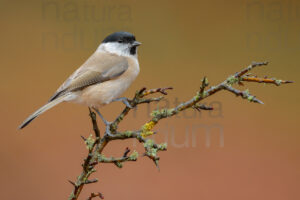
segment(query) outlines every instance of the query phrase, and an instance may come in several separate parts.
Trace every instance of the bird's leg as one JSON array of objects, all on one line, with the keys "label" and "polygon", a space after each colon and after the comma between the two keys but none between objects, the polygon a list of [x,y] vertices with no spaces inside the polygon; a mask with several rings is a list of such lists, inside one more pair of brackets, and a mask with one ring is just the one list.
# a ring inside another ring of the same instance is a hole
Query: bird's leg
[{"label": "bird's leg", "polygon": [[106,120],[105,120],[103,116],[97,108],[93,108],[95,111],[99,116],[102,120],[106,127],[105,132],[107,134],[110,136],[115,136],[111,133],[110,128],[110,124],[111,126],[112,122],[110,122]]},{"label": "bird's leg", "polygon": [[133,108],[130,104],[127,98],[125,97],[120,97],[122,98],[117,98],[112,100],[113,102],[116,101],[122,101],[127,107],[132,108]]}]

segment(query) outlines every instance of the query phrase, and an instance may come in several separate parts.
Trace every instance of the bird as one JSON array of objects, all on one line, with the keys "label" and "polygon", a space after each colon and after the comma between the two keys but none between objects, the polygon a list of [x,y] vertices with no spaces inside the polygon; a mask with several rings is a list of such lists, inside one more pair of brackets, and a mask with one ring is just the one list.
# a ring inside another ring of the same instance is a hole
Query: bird
[{"label": "bird", "polygon": [[[136,40],[135,36],[131,33],[123,31],[119,31],[108,35],[101,43],[93,54],[61,85],[47,103],[41,107],[27,118],[18,128],[22,129],[40,115],[46,111],[63,102],[71,102],[84,105],[96,111],[106,125],[106,127],[111,123],[106,121],[98,109],[114,101],[122,101],[127,107],[131,107],[126,97],[120,97],[129,87],[139,74],[140,70],[138,59],[137,50],[141,43]],[[110,135],[110,130],[106,128],[106,132]]]}]

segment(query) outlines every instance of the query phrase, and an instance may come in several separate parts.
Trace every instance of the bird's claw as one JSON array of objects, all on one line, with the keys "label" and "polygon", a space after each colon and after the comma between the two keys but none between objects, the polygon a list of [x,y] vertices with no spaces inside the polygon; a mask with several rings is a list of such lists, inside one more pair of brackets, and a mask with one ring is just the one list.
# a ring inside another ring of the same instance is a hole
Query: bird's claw
[{"label": "bird's claw", "polygon": [[131,109],[134,107],[132,106],[131,105],[129,101],[126,97],[122,97],[120,98],[115,99],[112,101],[122,101],[126,106],[127,107]]},{"label": "bird's claw", "polygon": [[112,123],[113,122],[110,122],[106,121],[105,124],[106,125],[105,134],[107,134],[109,136],[113,137],[114,136],[111,131],[110,128],[110,127]]},{"label": "bird's claw", "polygon": [[106,127],[105,130],[105,134],[107,134],[109,136],[113,137],[113,134],[112,134],[110,129],[112,122],[107,121],[102,115],[98,109],[94,108],[93,108],[96,112],[98,115],[102,120]]},{"label": "bird's claw", "polygon": [[129,99],[125,99],[121,101],[129,108],[132,109],[134,107],[132,106],[131,105],[128,100]]}]

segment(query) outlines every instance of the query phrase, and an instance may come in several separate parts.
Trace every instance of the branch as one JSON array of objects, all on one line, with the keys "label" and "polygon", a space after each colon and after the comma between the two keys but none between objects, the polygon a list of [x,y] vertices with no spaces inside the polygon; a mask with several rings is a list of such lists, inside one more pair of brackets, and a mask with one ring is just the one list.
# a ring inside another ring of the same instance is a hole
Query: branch
[{"label": "branch", "polygon": [[248,99],[248,100],[256,103],[265,104],[254,96],[250,94],[248,90],[242,91],[236,89],[230,86],[226,85],[224,85],[224,89],[236,95],[236,96],[240,96],[244,99]]},{"label": "branch", "polygon": [[117,167],[122,168],[123,166],[122,162],[131,161],[136,161],[138,157],[138,152],[134,151],[130,156],[127,156],[130,151],[129,148],[126,148],[124,153],[122,157],[118,158],[114,158],[114,157],[107,158],[103,155],[99,154],[98,157],[98,162],[101,163],[112,163],[116,165]]},{"label": "branch", "polygon": [[93,113],[89,107],[89,109],[90,117],[93,125],[93,129],[96,137],[97,138],[100,140],[101,139],[100,134],[100,133],[97,123],[96,118],[96,114],[94,112]]},{"label": "branch", "polygon": [[250,77],[241,77],[241,81],[251,82],[264,83],[273,84],[277,86],[280,86],[282,84],[293,83],[293,81],[289,81],[281,80],[273,78],[270,79],[265,77],[266,78]]},{"label": "branch", "polygon": [[[149,95],[159,93],[167,96],[167,90],[173,89],[171,87],[152,89],[148,90],[143,88],[135,93],[133,99],[129,100],[131,107],[126,106],[123,110],[108,127],[113,135],[112,137],[105,132],[102,138],[100,136],[100,132],[97,125],[95,112],[94,114],[90,109],[90,115],[94,130],[95,140],[92,134],[88,138],[82,137],[88,150],[88,154],[82,165],[83,169],[80,176],[77,178],[76,182],[69,181],[74,187],[74,188],[68,200],[77,200],[84,186],[84,185],[97,182],[99,180],[95,179],[89,180],[90,175],[96,171],[94,168],[97,164],[111,163],[115,164],[119,168],[123,167],[123,163],[129,161],[136,161],[138,157],[138,153],[135,151],[128,156],[130,150],[126,148],[123,156],[118,158],[110,157],[106,157],[101,153],[108,143],[114,140],[123,140],[133,138],[143,144],[145,151],[143,155],[147,157],[153,161],[157,168],[159,168],[158,163],[159,159],[158,152],[167,150],[167,143],[158,144],[153,140],[146,137],[155,134],[153,130],[160,120],[177,115],[178,113],[187,109],[206,110],[212,110],[213,108],[200,103],[201,101],[221,91],[227,91],[251,102],[263,104],[264,103],[255,96],[250,94],[248,90],[241,91],[233,87],[235,85],[244,85],[245,82],[270,83],[278,86],[282,84],[291,83],[293,81],[276,80],[278,79],[258,78],[255,76],[250,76],[250,71],[257,67],[265,66],[269,63],[265,62],[258,63],[254,62],[244,69],[230,76],[218,85],[207,88],[209,84],[206,77],[202,78],[202,83],[195,96],[173,108],[152,111],[150,120],[137,130],[118,131],[118,126],[131,110],[140,104],[155,102],[162,100],[164,96],[149,98],[145,98]],[[90,200],[95,197],[103,198],[102,193],[92,193],[88,200]]]},{"label": "branch", "polygon": [[110,126],[110,129],[112,133],[115,133],[118,127],[118,125],[124,118],[129,112],[130,110],[140,104],[146,103],[157,102],[163,99],[163,96],[156,98],[151,98],[145,99],[143,98],[151,94],[160,93],[164,95],[167,95],[167,92],[165,91],[173,89],[172,87],[163,88],[159,88],[147,90],[146,87],[145,87],[138,91],[137,91],[135,95],[132,100],[129,100],[130,104],[133,107],[131,108],[130,108],[126,106],[122,112],[120,114],[114,121]]}]

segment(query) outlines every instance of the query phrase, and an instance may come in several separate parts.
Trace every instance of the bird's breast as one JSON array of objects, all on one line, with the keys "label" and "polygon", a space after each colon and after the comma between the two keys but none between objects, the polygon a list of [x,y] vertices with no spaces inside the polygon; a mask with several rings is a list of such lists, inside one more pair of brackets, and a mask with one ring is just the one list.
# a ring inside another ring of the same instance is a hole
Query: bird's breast
[{"label": "bird's breast", "polygon": [[128,68],[123,74],[118,77],[114,79],[97,84],[88,87],[78,92],[77,98],[74,100],[77,104],[78,103],[86,105],[90,107],[100,107],[106,104],[109,104],[112,100],[121,96],[128,88],[131,84],[136,78],[140,71],[139,66],[137,59],[132,58],[128,58]]}]

